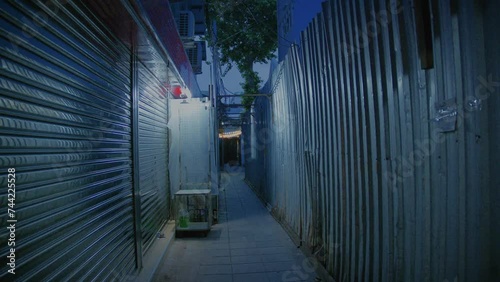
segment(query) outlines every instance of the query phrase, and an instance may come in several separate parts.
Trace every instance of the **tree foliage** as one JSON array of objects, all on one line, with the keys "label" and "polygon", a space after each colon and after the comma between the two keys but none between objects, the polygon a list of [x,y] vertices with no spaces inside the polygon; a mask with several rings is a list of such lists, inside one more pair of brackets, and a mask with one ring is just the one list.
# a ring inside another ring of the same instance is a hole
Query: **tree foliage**
[{"label": "tree foliage", "polygon": [[[208,16],[209,20],[215,20],[217,27],[217,39],[209,38],[209,44],[216,44],[220,51],[221,55],[221,63],[229,65],[236,64],[245,81],[242,85],[244,92],[248,94],[258,93],[259,85],[261,81],[257,74],[253,69],[253,63],[266,63],[275,56],[273,54],[277,47],[277,30],[276,7],[276,0],[208,0]],[[243,103],[248,110],[254,98],[244,96]]]}]

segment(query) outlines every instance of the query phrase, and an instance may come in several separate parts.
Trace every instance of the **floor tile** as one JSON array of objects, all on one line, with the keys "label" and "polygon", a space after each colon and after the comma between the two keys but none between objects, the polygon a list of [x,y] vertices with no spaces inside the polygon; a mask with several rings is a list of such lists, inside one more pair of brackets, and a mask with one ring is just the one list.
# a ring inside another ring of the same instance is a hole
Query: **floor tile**
[{"label": "floor tile", "polygon": [[232,272],[231,265],[202,265],[201,267],[200,265],[199,272],[201,274],[231,274]]},{"label": "floor tile", "polygon": [[290,271],[294,270],[293,266],[296,265],[294,266],[300,267],[298,264],[292,261],[287,261],[285,262],[270,262],[264,263],[265,268],[267,272],[285,271],[290,270]]},{"label": "floor tile", "polygon": [[249,263],[253,263],[262,262],[261,257],[260,255],[243,255],[241,256],[232,256],[231,258],[231,262],[233,265],[236,264]]},{"label": "floor tile", "polygon": [[233,280],[232,275],[227,275],[229,274],[223,275],[215,275],[201,274],[197,276],[197,281],[202,282],[233,282]]},{"label": "floor tile", "polygon": [[259,262],[259,263],[238,264],[234,264],[232,265],[232,269],[234,274],[245,273],[253,273],[262,272],[262,273],[266,272],[265,268],[263,264]]},{"label": "floor tile", "polygon": [[249,281],[253,282],[282,281],[314,281],[315,273],[307,273],[301,265],[305,258],[301,251],[297,249],[280,224],[275,221],[266,208],[244,182],[242,173],[232,173],[226,177],[228,181],[224,189],[219,196],[219,223],[214,225],[206,237],[193,237],[175,238],[155,274],[153,281],[184,282],[212,281],[223,282],[242,282]]},{"label": "floor tile", "polygon": [[234,281],[241,282],[268,282],[270,281],[268,278],[266,273],[246,273],[244,274],[234,274],[233,277]]},{"label": "floor tile", "polygon": [[291,261],[295,261],[294,256],[292,256],[288,254],[265,254],[260,256],[262,262],[276,262]]},{"label": "floor tile", "polygon": [[218,265],[231,264],[231,258],[228,256],[224,256],[226,257],[206,257],[205,259],[201,259],[200,261],[200,265]]}]

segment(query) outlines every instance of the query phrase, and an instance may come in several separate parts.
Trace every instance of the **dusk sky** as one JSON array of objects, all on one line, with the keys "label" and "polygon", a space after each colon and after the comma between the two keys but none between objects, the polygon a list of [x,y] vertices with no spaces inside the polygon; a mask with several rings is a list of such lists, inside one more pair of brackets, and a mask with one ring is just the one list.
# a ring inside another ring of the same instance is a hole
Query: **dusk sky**
[{"label": "dusk sky", "polygon": [[[240,84],[244,81],[241,75],[236,66],[233,67],[226,75],[223,79],[224,85],[228,90],[234,93],[242,93],[242,88]],[[208,86],[210,83],[210,65],[203,61],[203,73],[196,76],[201,90],[204,91],[208,90]],[[267,81],[269,74],[269,64],[254,64],[254,70],[258,72],[260,77],[262,81],[261,85]],[[212,54],[210,48],[207,48],[207,60],[210,61],[212,60]],[[222,71],[224,71],[226,67],[222,67]]]}]

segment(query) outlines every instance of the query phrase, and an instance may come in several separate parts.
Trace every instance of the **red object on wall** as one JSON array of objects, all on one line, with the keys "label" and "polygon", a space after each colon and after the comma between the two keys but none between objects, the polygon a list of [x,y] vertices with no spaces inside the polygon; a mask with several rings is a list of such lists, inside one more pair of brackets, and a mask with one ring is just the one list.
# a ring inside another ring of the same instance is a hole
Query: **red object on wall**
[{"label": "red object on wall", "polygon": [[172,93],[175,98],[181,98],[182,91],[181,86],[173,86],[172,89]]}]

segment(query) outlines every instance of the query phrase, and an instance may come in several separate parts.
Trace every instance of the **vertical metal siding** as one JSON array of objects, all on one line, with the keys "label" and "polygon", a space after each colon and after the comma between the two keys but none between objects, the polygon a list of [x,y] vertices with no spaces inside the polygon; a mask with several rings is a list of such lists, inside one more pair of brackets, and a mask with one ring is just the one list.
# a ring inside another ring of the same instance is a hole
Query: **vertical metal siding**
[{"label": "vertical metal siding", "polygon": [[[493,258],[498,258],[498,248],[488,250],[498,229],[492,228],[498,206],[488,199],[489,194],[498,199],[491,160],[498,156],[493,112],[498,106],[498,99],[488,97],[480,102],[489,104],[487,108],[471,108],[474,93],[489,74],[498,75],[498,67],[487,63],[485,51],[496,59],[492,52],[496,41],[490,39],[492,22],[499,22],[485,12],[491,1],[481,4],[468,1],[432,1],[430,22],[434,61],[434,68],[423,70],[420,62],[415,5],[421,5],[418,1],[365,0],[361,1],[328,1],[323,4],[323,10],[302,33],[299,45],[293,45],[271,76],[262,92],[273,94],[272,99],[258,98],[255,102],[254,124],[244,126],[245,150],[252,148],[257,154],[246,160],[246,178],[273,208],[273,212],[293,230],[314,252],[334,278],[341,281],[480,281],[492,279],[497,271]],[[456,123],[453,129],[443,132],[439,116],[444,100],[456,107]],[[260,136],[264,130],[271,133],[272,139],[249,138],[250,129],[253,136]]]}]

